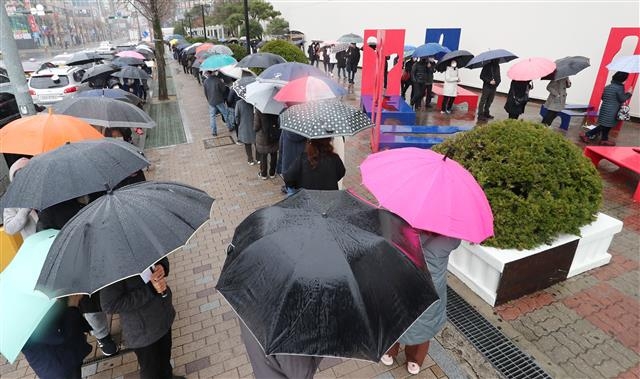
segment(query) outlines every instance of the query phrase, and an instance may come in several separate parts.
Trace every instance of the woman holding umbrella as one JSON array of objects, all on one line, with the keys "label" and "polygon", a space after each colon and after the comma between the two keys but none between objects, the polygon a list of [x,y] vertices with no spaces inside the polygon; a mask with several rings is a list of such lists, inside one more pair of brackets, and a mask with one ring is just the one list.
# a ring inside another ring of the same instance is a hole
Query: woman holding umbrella
[{"label": "woman holding umbrella", "polygon": [[292,188],[302,188],[314,190],[338,190],[338,182],[344,177],[346,170],[342,161],[338,155],[334,153],[331,138],[321,138],[317,139],[312,139],[307,143],[306,150],[284,173],[284,180],[287,187]]},{"label": "woman holding umbrella", "polygon": [[457,96],[457,86],[460,81],[459,73],[457,67],[457,63],[454,59],[446,69],[445,73],[445,77],[443,87],[443,94],[444,98],[442,102],[441,111],[440,113],[445,114],[443,113],[449,114],[451,113],[453,104],[456,96]]},{"label": "woman holding umbrella", "polygon": [[530,80],[528,81],[512,80],[504,108],[508,114],[510,119],[517,119],[522,114],[529,99],[528,95],[533,86]]}]

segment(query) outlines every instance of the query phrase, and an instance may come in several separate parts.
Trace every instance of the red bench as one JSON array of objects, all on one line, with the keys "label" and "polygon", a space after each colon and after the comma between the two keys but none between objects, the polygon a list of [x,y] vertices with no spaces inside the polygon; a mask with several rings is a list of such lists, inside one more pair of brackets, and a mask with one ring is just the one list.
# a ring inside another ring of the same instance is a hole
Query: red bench
[{"label": "red bench", "polygon": [[[616,147],[594,146],[587,146],[584,150],[584,155],[591,159],[596,168],[601,159],[605,159],[620,167],[628,169],[640,175],[640,147]],[[634,201],[640,201],[640,182],[639,182],[634,193],[633,198]]]},{"label": "red bench", "polygon": [[[469,112],[474,111],[477,109],[478,100],[479,96],[475,93],[464,88],[458,85],[457,90],[457,96],[455,97],[454,104],[457,105],[464,103],[467,103]],[[433,93],[437,96],[437,109],[441,109],[444,96],[443,95],[443,85],[441,84],[434,83],[432,89]]]}]

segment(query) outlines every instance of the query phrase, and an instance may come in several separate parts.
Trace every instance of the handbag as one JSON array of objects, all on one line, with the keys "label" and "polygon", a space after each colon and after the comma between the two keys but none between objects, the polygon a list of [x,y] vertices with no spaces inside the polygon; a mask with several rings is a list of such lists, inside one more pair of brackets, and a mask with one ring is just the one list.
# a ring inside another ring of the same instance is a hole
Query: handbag
[{"label": "handbag", "polygon": [[403,71],[401,78],[401,81],[406,82],[404,81],[409,81],[410,79],[410,73],[407,71]]},{"label": "handbag", "polygon": [[631,119],[630,112],[630,107],[626,104],[628,103],[623,103],[625,104],[621,105],[617,113],[617,120],[623,121],[627,121]]},{"label": "handbag", "polygon": [[513,99],[515,105],[518,106],[522,105],[528,102],[529,98],[528,94],[523,95],[525,96],[519,97],[515,97],[515,95]]}]

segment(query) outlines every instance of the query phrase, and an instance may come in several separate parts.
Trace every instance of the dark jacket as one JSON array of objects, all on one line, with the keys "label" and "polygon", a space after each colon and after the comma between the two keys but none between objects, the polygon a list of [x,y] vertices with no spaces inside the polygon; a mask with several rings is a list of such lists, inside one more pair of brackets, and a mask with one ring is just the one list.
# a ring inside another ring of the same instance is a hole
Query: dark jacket
[{"label": "dark jacket", "polygon": [[345,68],[347,64],[347,52],[345,51],[341,51],[337,53],[336,52],[337,67],[340,68]]},{"label": "dark jacket", "polygon": [[[175,317],[175,312],[172,302],[171,290],[167,286],[167,296],[163,298],[160,294],[158,294],[150,283],[146,283],[137,275],[113,284],[101,290],[100,299],[102,309],[106,312],[120,315],[120,320],[125,341],[128,348],[142,348],[150,345],[162,337],[170,330]],[[166,276],[169,272],[169,261],[165,258],[159,262],[164,267]]]},{"label": "dark jacket", "polygon": [[287,187],[302,188],[313,190],[338,190],[338,181],[344,177],[346,170],[342,161],[337,154],[325,155],[321,155],[315,169],[312,169],[306,153],[302,153],[286,171],[284,174],[284,180]]},{"label": "dark jacket", "polygon": [[221,79],[215,75],[210,75],[203,83],[204,93],[209,105],[214,106],[225,102],[226,98],[226,87],[222,79]]},{"label": "dark jacket", "polygon": [[92,350],[91,345],[87,343],[85,333],[91,329],[77,307],[69,307],[56,303],[49,312],[59,312],[52,322],[40,324],[24,346],[22,352],[30,366],[40,379],[65,379],[71,377],[72,373],[82,365],[84,359]]},{"label": "dark jacket", "polygon": [[519,81],[513,80],[510,85],[509,91],[507,95],[507,99],[504,108],[509,115],[518,116],[523,113],[527,102],[528,102],[528,95],[530,88],[530,81]]},{"label": "dark jacket", "polygon": [[431,62],[422,59],[419,61],[414,63],[411,69],[411,79],[413,83],[428,84],[433,84],[433,77],[435,69],[435,65]]},{"label": "dark jacket", "polygon": [[[500,71],[500,65],[496,62],[491,62],[482,67],[480,78],[483,82],[483,86],[492,87],[496,87],[500,84],[501,80]],[[490,82],[492,80],[496,81],[494,85],[491,85]]]},{"label": "dark jacket", "polygon": [[241,99],[234,90],[230,90],[228,93],[226,100],[226,105],[230,108],[235,108],[237,102]]},{"label": "dark jacket", "polygon": [[286,130],[283,130],[281,136],[280,141],[278,161],[276,172],[281,174],[285,172],[304,151],[305,149],[307,139],[303,136]]},{"label": "dark jacket", "polygon": [[631,97],[632,93],[625,93],[623,84],[614,81],[605,87],[601,98],[602,102],[600,106],[598,117],[598,125],[605,127],[612,127],[616,126],[618,122],[617,118],[617,114],[621,105]]},{"label": "dark jacket", "polygon": [[245,144],[254,144],[256,141],[256,133],[254,129],[254,106],[241,99],[239,99],[235,107],[235,122],[237,127],[238,137],[239,141]]},{"label": "dark jacket", "polygon": [[38,215],[38,221],[36,227],[36,231],[40,231],[48,229],[54,229],[59,230],[85,206],[74,199],[69,200],[44,209]]},{"label": "dark jacket", "polygon": [[360,59],[360,49],[356,47],[350,46],[348,50],[347,51],[347,59],[346,66],[349,71],[357,71],[358,66]]},{"label": "dark jacket", "polygon": [[256,151],[261,154],[274,153],[278,151],[279,145],[279,135],[277,139],[270,138],[270,129],[276,127],[279,131],[279,117],[276,115],[262,113],[256,109],[254,116],[254,129],[256,132]]}]

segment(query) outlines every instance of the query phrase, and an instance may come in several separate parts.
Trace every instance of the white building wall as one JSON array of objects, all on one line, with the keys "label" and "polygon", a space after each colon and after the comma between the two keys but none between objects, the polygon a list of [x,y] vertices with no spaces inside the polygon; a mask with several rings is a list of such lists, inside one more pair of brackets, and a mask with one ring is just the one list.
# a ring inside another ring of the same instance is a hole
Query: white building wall
[{"label": "white building wall", "polygon": [[[418,45],[424,43],[426,28],[461,28],[460,47],[475,54],[491,49],[504,48],[521,57],[545,57],[553,60],[570,55],[582,55],[590,58],[592,66],[572,78],[573,85],[568,91],[568,102],[586,104],[589,100],[611,27],[640,27],[640,2],[636,0],[586,1],[557,0],[523,1],[503,1],[460,0],[439,1],[317,0],[270,0],[290,23],[290,28],[304,32],[308,41],[336,39],[343,34],[354,33],[362,35],[364,29],[406,29],[405,44]],[[481,88],[480,70],[462,70],[462,84]],[[534,88],[530,94],[533,98],[546,99],[548,93],[545,88],[548,81],[534,81]],[[502,82],[498,90],[502,92],[508,92],[510,80],[506,75],[511,63],[502,64]],[[638,38],[626,38],[619,55],[631,55]],[[640,115],[639,82],[634,91],[631,114]]]}]

